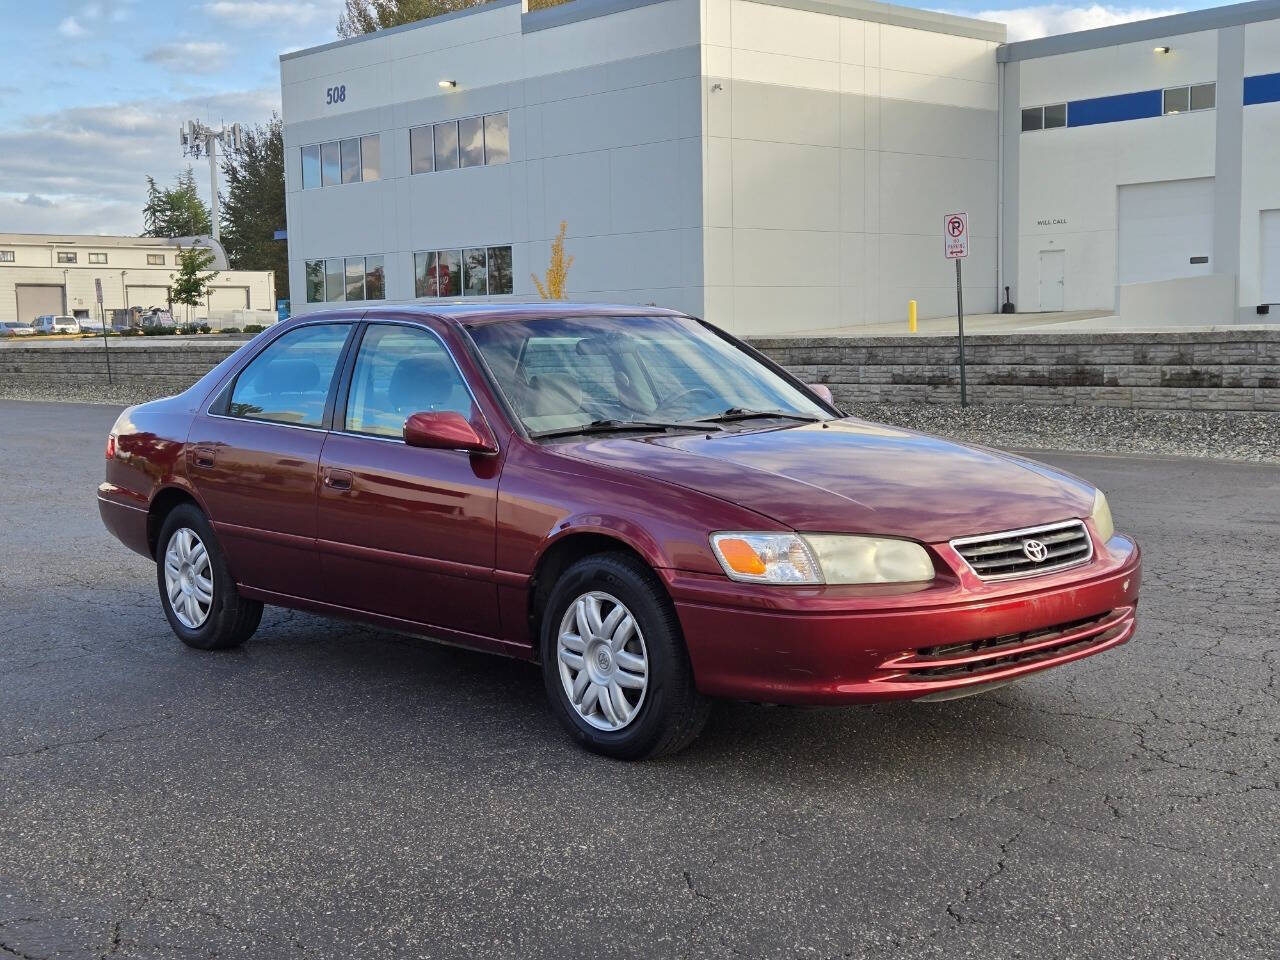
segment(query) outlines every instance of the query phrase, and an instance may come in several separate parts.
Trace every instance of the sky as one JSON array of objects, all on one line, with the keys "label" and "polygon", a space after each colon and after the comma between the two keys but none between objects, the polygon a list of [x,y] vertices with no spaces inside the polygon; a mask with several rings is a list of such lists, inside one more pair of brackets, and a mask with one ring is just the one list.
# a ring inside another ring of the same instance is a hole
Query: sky
[{"label": "sky", "polygon": [[[185,166],[178,141],[178,128],[185,121],[264,123],[280,105],[278,54],[334,40],[341,0],[0,0],[0,232],[139,234],[148,173],[166,184]],[[998,0],[937,0],[919,5],[1007,23],[1011,41],[1172,13],[1189,7],[1172,5],[1134,6],[1119,4],[1000,6]],[[208,164],[202,159],[194,165],[203,196],[208,198]]]}]

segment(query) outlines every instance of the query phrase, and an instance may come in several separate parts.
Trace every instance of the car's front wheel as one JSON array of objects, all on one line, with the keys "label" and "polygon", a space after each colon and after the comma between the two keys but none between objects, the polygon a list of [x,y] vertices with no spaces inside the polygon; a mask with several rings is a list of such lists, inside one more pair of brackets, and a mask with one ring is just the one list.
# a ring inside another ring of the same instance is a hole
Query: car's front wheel
[{"label": "car's front wheel", "polygon": [[566,570],[552,590],[542,621],[541,649],[545,687],[553,710],[566,728],[585,748],[620,759],[640,759],[676,752],[690,743],[705,725],[709,703],[698,693],[676,614],[670,600],[652,572],[636,559],[623,553],[585,557]]},{"label": "car's front wheel", "polygon": [[228,649],[239,646],[257,630],[264,606],[239,595],[225,558],[207,518],[194,504],[184,504],[174,509],[165,520],[158,539],[157,574],[162,607],[173,632],[187,645],[202,650]]}]

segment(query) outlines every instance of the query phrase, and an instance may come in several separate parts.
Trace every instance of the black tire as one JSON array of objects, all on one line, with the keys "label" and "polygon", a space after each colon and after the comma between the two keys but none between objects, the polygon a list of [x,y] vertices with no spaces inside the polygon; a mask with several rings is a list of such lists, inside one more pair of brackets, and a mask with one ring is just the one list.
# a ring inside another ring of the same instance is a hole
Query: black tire
[{"label": "black tire", "polygon": [[[621,553],[591,555],[570,566],[553,586],[542,620],[540,646],[545,689],[553,712],[572,737],[588,750],[617,759],[640,760],[675,753],[690,744],[703,729],[709,713],[710,702],[697,691],[689,658],[675,610],[661,583],[649,568],[632,556]],[[557,645],[562,618],[578,598],[597,590],[616,598],[629,610],[641,633],[648,661],[647,684],[633,718],[619,730],[603,730],[589,724],[572,703],[561,674]]]},{"label": "black tire", "polygon": [[[185,645],[202,650],[220,650],[238,647],[253,635],[261,620],[263,604],[240,596],[212,527],[201,510],[193,504],[182,504],[170,512],[161,529],[156,548],[157,581],[163,610],[172,630]],[[212,574],[212,599],[204,619],[194,628],[183,623],[175,611],[166,586],[166,553],[173,537],[184,529],[193,531],[205,548]]]}]

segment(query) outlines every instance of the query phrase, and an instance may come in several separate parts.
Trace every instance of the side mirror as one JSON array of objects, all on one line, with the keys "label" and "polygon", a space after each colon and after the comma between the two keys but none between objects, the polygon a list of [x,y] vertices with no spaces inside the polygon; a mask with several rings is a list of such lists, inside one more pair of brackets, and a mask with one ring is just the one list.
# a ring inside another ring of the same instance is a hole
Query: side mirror
[{"label": "side mirror", "polygon": [[829,387],[823,384],[807,384],[808,388],[821,399],[828,404],[834,405],[834,397]]},{"label": "side mirror", "polygon": [[457,412],[420,412],[410,415],[406,420],[403,432],[404,440],[408,446],[435,449],[464,450],[474,453],[490,454],[498,452],[496,443],[486,430],[484,436],[465,418]]}]

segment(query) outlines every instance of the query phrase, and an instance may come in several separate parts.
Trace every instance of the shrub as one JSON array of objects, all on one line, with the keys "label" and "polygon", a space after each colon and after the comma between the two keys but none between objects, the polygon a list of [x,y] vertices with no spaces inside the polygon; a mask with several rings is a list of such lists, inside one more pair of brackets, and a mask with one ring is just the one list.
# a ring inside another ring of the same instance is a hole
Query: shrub
[{"label": "shrub", "polygon": [[146,336],[162,336],[173,335],[177,333],[177,328],[173,326],[168,326],[159,325],[143,328],[142,333]]},{"label": "shrub", "polygon": [[144,334],[141,329],[133,327],[127,327],[118,331],[119,336],[127,337],[138,336]]},{"label": "shrub", "polygon": [[197,325],[198,332],[202,334],[209,334],[212,329],[208,323]]},{"label": "shrub", "polygon": [[265,330],[265,326],[260,324],[247,324],[244,328],[244,333],[256,334]]},{"label": "shrub", "polygon": [[227,327],[223,328],[220,332],[226,334],[238,334],[242,332],[239,327]]}]

